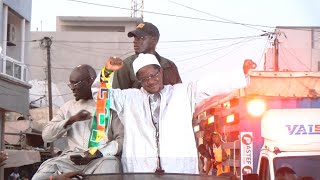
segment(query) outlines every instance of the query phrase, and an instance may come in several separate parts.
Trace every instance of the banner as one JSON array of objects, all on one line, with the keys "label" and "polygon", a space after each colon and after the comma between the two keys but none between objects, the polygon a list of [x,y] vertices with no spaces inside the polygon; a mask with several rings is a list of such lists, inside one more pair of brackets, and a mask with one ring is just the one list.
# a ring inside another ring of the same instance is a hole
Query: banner
[{"label": "banner", "polygon": [[252,132],[241,132],[240,135],[240,149],[241,167],[241,179],[243,179],[242,176],[248,174],[253,173],[253,137]]}]

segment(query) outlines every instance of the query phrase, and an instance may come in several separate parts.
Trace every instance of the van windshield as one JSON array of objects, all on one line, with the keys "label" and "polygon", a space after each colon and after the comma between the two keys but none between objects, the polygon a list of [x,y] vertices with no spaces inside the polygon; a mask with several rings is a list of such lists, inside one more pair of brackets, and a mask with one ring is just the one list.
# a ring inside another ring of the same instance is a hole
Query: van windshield
[{"label": "van windshield", "polygon": [[313,156],[297,156],[283,157],[279,157],[275,158],[273,162],[274,164],[274,169],[275,173],[278,168],[285,167],[289,167],[296,172],[297,176],[301,177],[305,177],[306,176],[311,177],[315,180],[320,180],[320,172],[319,168],[320,162],[320,155],[317,155]]}]

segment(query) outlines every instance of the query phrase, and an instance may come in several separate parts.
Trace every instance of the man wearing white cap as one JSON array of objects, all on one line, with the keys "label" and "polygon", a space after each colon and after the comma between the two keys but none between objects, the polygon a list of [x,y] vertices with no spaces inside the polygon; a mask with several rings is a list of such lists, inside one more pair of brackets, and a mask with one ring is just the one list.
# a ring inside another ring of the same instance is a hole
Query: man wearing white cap
[{"label": "man wearing white cap", "polygon": [[[235,76],[234,80],[226,82],[220,77],[210,77],[208,80],[187,84],[163,85],[163,71],[154,55],[150,54],[140,54],[133,64],[134,73],[143,87],[140,89],[128,89],[124,90],[116,89],[109,89],[110,108],[117,112],[124,126],[125,134],[123,147],[122,162],[124,172],[154,172],[179,173],[185,173],[198,174],[198,158],[194,134],[192,124],[192,115],[194,111],[195,104],[205,98],[225,93],[238,88],[244,87],[247,84],[243,73],[235,74],[229,74]],[[109,74],[113,71],[120,69],[123,65],[122,59],[117,58],[108,58],[105,68],[110,72],[104,74]],[[103,92],[107,89],[100,89],[93,85],[92,87],[93,97],[97,97],[98,91]],[[217,88],[217,83],[221,84]]]}]

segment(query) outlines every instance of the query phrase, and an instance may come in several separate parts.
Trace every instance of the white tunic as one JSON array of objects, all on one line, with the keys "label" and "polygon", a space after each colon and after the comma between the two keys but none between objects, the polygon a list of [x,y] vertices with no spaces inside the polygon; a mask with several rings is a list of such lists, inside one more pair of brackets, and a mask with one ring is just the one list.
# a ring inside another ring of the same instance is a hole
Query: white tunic
[{"label": "white tunic", "polygon": [[[160,93],[161,97],[160,113],[159,118],[159,140],[161,164],[166,173],[198,173],[198,158],[194,134],[192,124],[192,117],[196,103],[206,98],[228,92],[235,89],[244,87],[247,84],[243,73],[229,73],[230,81],[220,76],[214,77],[210,77],[194,83],[186,84],[166,85]],[[122,162],[124,172],[155,172],[157,165],[157,156],[156,131],[151,118],[149,103],[149,94],[142,88],[140,89],[128,89],[124,90],[116,89],[111,89],[110,97],[111,99],[111,108],[118,112],[119,117],[123,124],[125,129],[125,134],[123,147]],[[93,97],[96,97],[99,82],[95,82],[92,87]]]},{"label": "white tunic", "polygon": [[[92,120],[90,119],[83,121],[76,122],[64,129],[65,122],[66,123],[70,117],[76,114],[81,110],[86,110],[90,112],[92,117],[95,111],[96,105],[95,101],[91,99],[89,100],[82,100],[77,101],[75,100],[71,100],[64,104],[57,112],[51,121],[48,122],[44,129],[42,133],[43,140],[47,142],[52,142],[56,140],[66,134],[67,144],[65,151],[82,152],[88,150],[88,141],[90,133],[91,128]],[[99,150],[105,155],[116,155],[121,149],[121,147],[118,149],[119,144],[122,145],[116,141],[112,141],[107,144],[101,142]],[[114,138],[110,136],[111,135],[109,132],[109,139],[114,140]],[[122,134],[123,129],[119,129]],[[122,136],[121,139],[122,142]]]},{"label": "white tunic", "polygon": [[67,143],[67,147],[60,156],[52,158],[44,162],[33,177],[34,180],[43,179],[49,179],[48,176],[61,172],[65,173],[75,171],[81,171],[86,174],[99,173],[119,173],[120,167],[117,158],[113,156],[116,155],[122,150],[123,134],[123,127],[118,118],[114,119],[111,123],[108,133],[109,142],[100,144],[99,150],[105,157],[93,160],[88,165],[76,165],[70,159],[70,155],[79,154],[88,150],[88,141],[91,128],[92,120],[90,119],[83,121],[76,122],[66,128],[63,127],[70,117],[76,114],[81,110],[87,110],[93,115],[95,111],[96,104],[94,100],[80,100],[79,101],[71,100],[66,103],[59,109],[54,117],[46,126],[43,131],[42,136],[44,141],[51,142],[56,140],[66,134]]}]

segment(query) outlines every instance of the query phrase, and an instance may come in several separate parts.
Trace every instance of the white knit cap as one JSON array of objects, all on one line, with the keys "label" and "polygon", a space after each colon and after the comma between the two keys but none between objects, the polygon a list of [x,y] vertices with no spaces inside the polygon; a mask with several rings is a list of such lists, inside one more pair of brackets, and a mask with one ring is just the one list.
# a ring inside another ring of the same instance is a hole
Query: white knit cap
[{"label": "white knit cap", "polygon": [[160,66],[160,65],[156,57],[154,56],[156,55],[150,54],[144,54],[142,53],[138,55],[138,57],[134,60],[133,65],[134,74],[136,75],[139,70],[143,67],[145,66],[154,64]]}]

